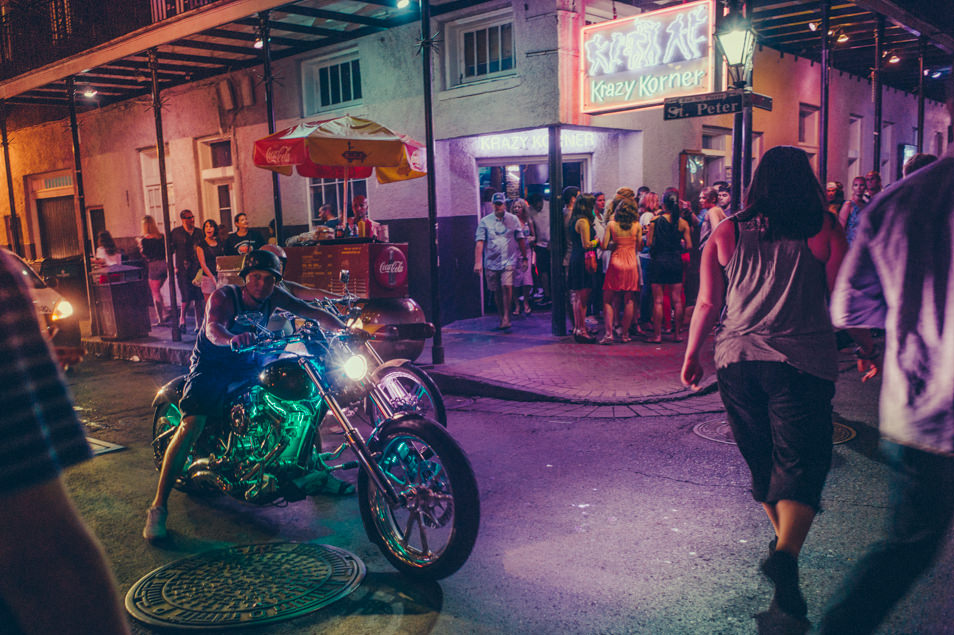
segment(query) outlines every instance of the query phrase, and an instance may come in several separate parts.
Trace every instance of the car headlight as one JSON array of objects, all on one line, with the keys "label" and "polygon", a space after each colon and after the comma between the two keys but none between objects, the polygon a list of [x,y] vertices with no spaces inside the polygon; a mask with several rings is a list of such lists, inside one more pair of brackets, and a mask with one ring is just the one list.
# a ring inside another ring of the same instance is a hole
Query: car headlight
[{"label": "car headlight", "polygon": [[51,318],[53,320],[59,320],[68,318],[72,316],[74,312],[74,310],[70,302],[64,299],[57,302],[52,313]]},{"label": "car headlight", "polygon": [[347,321],[346,325],[351,328],[359,329],[363,329],[364,325],[362,319],[358,316]]},{"label": "car headlight", "polygon": [[368,368],[367,362],[363,356],[359,355],[353,355],[344,364],[343,369],[346,376],[353,381],[360,381],[366,376]]}]

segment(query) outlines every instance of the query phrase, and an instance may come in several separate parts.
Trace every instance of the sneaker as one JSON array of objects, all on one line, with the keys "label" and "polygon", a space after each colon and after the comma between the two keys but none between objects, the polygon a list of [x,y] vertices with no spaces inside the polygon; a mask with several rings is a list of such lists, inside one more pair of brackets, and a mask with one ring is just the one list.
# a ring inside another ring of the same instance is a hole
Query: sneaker
[{"label": "sneaker", "polygon": [[151,507],[147,510],[147,518],[146,523],[142,532],[144,539],[151,542],[161,540],[167,537],[166,523],[167,515],[167,509],[163,508]]}]

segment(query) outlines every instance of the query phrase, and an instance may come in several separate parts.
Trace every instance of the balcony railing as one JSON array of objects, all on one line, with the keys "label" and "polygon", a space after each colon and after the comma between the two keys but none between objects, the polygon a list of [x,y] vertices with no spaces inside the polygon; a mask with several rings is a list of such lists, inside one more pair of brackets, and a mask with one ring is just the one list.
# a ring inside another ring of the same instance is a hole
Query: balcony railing
[{"label": "balcony railing", "polygon": [[124,0],[120,2],[94,0],[0,0],[0,80],[6,80],[104,43],[151,24],[158,23],[185,12],[213,3],[218,0]]}]

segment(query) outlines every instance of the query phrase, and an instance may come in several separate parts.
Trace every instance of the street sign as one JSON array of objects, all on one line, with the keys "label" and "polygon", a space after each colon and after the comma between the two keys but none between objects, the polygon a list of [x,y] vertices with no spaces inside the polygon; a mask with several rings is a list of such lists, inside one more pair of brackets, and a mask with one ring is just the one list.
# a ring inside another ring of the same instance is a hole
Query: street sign
[{"label": "street sign", "polygon": [[737,91],[725,91],[681,97],[668,98],[664,100],[664,120],[672,120],[703,116],[730,114],[741,112],[744,106],[752,106],[768,110],[772,110],[772,98],[761,94],[749,92],[742,92]]},{"label": "street sign", "polygon": [[670,120],[741,112],[743,102],[741,93],[736,91],[724,91],[712,93],[681,97],[668,98],[664,100],[664,120]]}]

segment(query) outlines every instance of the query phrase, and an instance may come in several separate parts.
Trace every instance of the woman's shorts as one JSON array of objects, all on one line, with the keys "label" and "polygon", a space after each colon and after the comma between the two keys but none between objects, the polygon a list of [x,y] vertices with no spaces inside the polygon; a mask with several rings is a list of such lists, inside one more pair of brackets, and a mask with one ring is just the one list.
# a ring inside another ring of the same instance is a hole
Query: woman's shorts
[{"label": "woman's shorts", "polygon": [[683,281],[683,266],[681,258],[677,257],[673,259],[650,259],[649,273],[652,284],[668,285],[681,284]]},{"label": "woman's shorts", "polygon": [[203,275],[201,279],[201,290],[204,295],[209,295],[213,293],[217,288],[217,284],[215,278],[207,275]]},{"label": "woman's shorts", "polygon": [[165,261],[158,260],[148,262],[148,280],[158,280],[163,281],[168,277],[167,265]]},{"label": "woman's shorts", "polygon": [[834,382],[800,371],[782,362],[747,361],[734,363],[717,371],[719,388],[734,438],[751,472],[753,497],[760,502],[773,504],[780,500],[794,500],[817,510],[832,458],[832,436],[833,430],[831,401],[834,395]]}]

